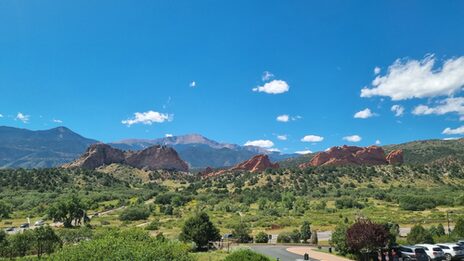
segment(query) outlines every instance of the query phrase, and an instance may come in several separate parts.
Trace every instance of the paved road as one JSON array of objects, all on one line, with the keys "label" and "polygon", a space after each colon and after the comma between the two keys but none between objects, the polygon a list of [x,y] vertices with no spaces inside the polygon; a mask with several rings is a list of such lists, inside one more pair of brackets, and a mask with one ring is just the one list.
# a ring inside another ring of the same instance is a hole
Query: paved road
[{"label": "paved road", "polygon": [[[255,246],[251,246],[251,249],[256,252],[263,254],[275,259],[279,258],[280,261],[298,261],[303,260],[303,256],[291,253],[286,250],[289,246],[280,246],[268,245],[270,246],[264,245],[253,245]],[[318,261],[315,259],[309,259],[312,261]]]}]

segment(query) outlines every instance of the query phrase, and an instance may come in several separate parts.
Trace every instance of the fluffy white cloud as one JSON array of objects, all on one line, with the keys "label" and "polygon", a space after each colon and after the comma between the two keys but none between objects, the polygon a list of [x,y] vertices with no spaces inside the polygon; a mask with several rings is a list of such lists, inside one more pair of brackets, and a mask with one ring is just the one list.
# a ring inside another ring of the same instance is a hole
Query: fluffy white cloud
[{"label": "fluffy white cloud", "polygon": [[301,151],[295,151],[296,155],[297,154],[303,155],[308,154],[313,152],[310,150],[305,150]]},{"label": "fluffy white cloud", "polygon": [[376,145],[380,145],[381,143],[381,141],[380,140],[376,140],[375,143]]},{"label": "fluffy white cloud", "polygon": [[52,122],[55,123],[63,123],[63,121],[58,119],[52,119]]},{"label": "fluffy white cloud", "polygon": [[446,141],[449,140],[456,140],[461,138],[457,137],[447,137],[449,138],[445,138],[441,139]]},{"label": "fluffy white cloud", "polygon": [[277,135],[277,137],[278,139],[283,141],[287,140],[287,135]]},{"label": "fluffy white cloud", "polygon": [[286,81],[280,80],[273,80],[269,82],[264,84],[263,86],[259,86],[255,88],[251,89],[254,91],[257,92],[264,92],[270,94],[279,94],[284,93],[289,91],[289,86]]},{"label": "fluffy white cloud", "polygon": [[28,122],[30,118],[30,116],[28,115],[26,115],[20,112],[18,112],[16,117],[15,118],[15,119],[23,122],[24,123],[28,123]]},{"label": "fluffy white cloud", "polygon": [[197,82],[193,81],[188,85],[193,88],[196,87],[196,83]]},{"label": "fluffy white cloud", "polygon": [[269,152],[282,152],[277,148],[270,148],[266,150]]},{"label": "fluffy white cloud", "polygon": [[247,141],[244,145],[245,146],[253,146],[265,148],[271,148],[275,145],[274,144],[271,140],[255,140],[251,141]]},{"label": "fluffy white cloud", "polygon": [[168,134],[170,133],[166,134],[165,135],[166,138],[173,137],[173,134]]},{"label": "fluffy white cloud", "polygon": [[381,68],[379,67],[375,67],[374,70],[374,74],[376,75],[380,73],[381,72]]},{"label": "fluffy white cloud", "polygon": [[403,106],[396,104],[391,107],[391,111],[394,112],[396,117],[399,117],[403,115],[404,113],[405,108]]},{"label": "fluffy white cloud", "polygon": [[289,115],[283,114],[285,115],[281,115],[277,116],[276,120],[280,122],[288,122],[290,118]]},{"label": "fluffy white cloud", "polygon": [[460,115],[464,115],[464,97],[458,97],[456,98],[447,98],[438,102],[438,103],[439,104],[434,107],[430,107],[426,105],[420,105],[414,108],[413,113],[413,114],[418,115],[428,115],[432,114],[441,115],[449,113],[457,113]]},{"label": "fluffy white cloud", "polygon": [[402,100],[414,98],[422,98],[440,96],[447,96],[462,90],[464,83],[464,56],[447,60],[443,64],[441,68],[433,68],[436,61],[434,55],[428,55],[422,60],[396,60],[388,69],[388,73],[384,76],[379,75],[372,81],[372,88],[365,87],[361,91],[361,97],[385,96],[389,97],[393,100]]},{"label": "fluffy white cloud", "polygon": [[262,77],[262,81],[265,82],[271,80],[273,77],[274,79],[274,74],[272,74],[272,73],[268,71],[264,71]]},{"label": "fluffy white cloud", "polygon": [[464,135],[464,126],[460,126],[462,127],[459,127],[455,129],[453,129],[449,128],[449,127],[443,130],[442,134],[451,135]]},{"label": "fluffy white cloud", "polygon": [[367,108],[354,114],[354,118],[358,118],[363,119],[369,118],[375,115],[369,108]]},{"label": "fluffy white cloud", "polygon": [[343,141],[344,140],[351,142],[358,142],[362,140],[362,138],[358,135],[350,135],[352,136],[347,136],[343,137]]},{"label": "fluffy white cloud", "polygon": [[324,140],[324,137],[319,136],[315,135],[308,135],[304,136],[301,140],[303,142],[320,142]]},{"label": "fluffy white cloud", "polygon": [[151,111],[143,112],[138,112],[134,113],[134,117],[131,119],[129,119],[121,121],[121,123],[126,125],[129,126],[140,123],[147,125],[150,125],[154,123],[162,123],[166,121],[171,121],[172,119],[172,115],[165,114],[149,110]]}]

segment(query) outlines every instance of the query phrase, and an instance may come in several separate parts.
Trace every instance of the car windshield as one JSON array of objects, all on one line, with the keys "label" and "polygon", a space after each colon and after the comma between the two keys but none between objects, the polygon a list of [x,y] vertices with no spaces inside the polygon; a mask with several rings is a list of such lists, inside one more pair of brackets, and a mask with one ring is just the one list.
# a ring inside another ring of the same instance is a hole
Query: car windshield
[{"label": "car windshield", "polygon": [[434,250],[432,251],[442,251],[442,249],[437,247],[432,249]]},{"label": "car windshield", "polygon": [[416,250],[415,248],[415,253],[418,254],[425,254],[425,250],[422,248],[417,248]]}]

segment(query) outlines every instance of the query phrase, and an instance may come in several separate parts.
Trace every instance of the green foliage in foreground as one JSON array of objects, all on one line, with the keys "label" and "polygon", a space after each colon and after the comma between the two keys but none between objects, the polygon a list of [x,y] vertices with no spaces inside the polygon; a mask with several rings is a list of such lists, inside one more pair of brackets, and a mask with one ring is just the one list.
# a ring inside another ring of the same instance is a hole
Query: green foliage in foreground
[{"label": "green foliage in foreground", "polygon": [[93,240],[82,242],[76,245],[67,246],[49,257],[48,260],[70,260],[68,261],[79,260],[142,260],[173,261],[171,260],[184,261],[196,260],[189,254],[189,247],[183,244],[177,242],[151,238],[146,231],[133,229],[135,230],[117,231],[110,231],[94,238]]},{"label": "green foliage in foreground", "polygon": [[216,241],[220,239],[219,231],[210,220],[208,215],[203,212],[196,214],[188,219],[183,226],[182,231],[179,237],[181,241],[188,242],[195,242],[197,249],[201,249],[208,245],[209,241]]},{"label": "green foliage in foreground", "polygon": [[271,260],[267,257],[263,255],[257,253],[250,250],[237,250],[239,251],[235,251],[224,259],[224,261],[269,261]]}]

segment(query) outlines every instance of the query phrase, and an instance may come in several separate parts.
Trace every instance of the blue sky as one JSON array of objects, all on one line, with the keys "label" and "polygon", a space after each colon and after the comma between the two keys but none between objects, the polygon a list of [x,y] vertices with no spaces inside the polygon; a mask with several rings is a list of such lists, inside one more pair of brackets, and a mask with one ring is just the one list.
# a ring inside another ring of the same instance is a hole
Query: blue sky
[{"label": "blue sky", "polygon": [[[153,138],[171,134],[200,133],[215,140],[241,144],[249,142],[278,149],[285,152],[322,150],[334,145],[349,144],[365,145],[397,143],[420,139],[461,137],[464,133],[464,100],[462,93],[464,78],[464,1],[355,1],[289,1],[8,1],[0,1],[0,124],[39,130],[64,125],[85,136],[107,142],[128,138]],[[277,121],[277,116],[288,115],[288,122]],[[358,135],[362,139],[357,141],[345,137]]]}]

